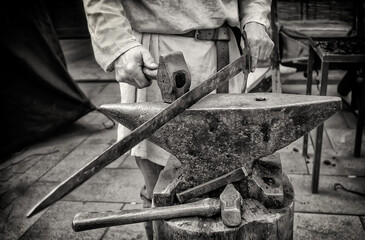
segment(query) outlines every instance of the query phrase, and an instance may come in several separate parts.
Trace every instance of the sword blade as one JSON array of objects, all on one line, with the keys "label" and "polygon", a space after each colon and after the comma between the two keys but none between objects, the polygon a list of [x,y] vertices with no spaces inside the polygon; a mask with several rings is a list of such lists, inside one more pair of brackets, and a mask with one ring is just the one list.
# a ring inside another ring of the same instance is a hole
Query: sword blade
[{"label": "sword blade", "polygon": [[230,64],[223,68],[218,72],[210,77],[194,89],[186,93],[177,99],[155,116],[137,128],[124,138],[111,146],[100,155],[91,161],[71,176],[61,183],[39,202],[26,214],[28,218],[58,200],[79,186],[84,182],[122,155],[127,152],[139,143],[149,137],[166,123],[204,97],[224,83],[245,69],[246,65],[246,58],[247,52],[243,52],[243,55]]}]

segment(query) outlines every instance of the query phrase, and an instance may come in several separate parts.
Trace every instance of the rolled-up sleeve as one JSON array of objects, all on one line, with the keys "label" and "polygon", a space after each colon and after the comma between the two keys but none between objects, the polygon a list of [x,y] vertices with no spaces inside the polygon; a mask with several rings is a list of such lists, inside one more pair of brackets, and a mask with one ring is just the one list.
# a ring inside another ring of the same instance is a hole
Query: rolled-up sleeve
[{"label": "rolled-up sleeve", "polygon": [[242,0],[239,7],[241,27],[243,29],[244,25],[250,22],[255,22],[259,23],[263,25],[268,29],[269,29],[270,25],[269,15],[271,10],[271,0]]},{"label": "rolled-up sleeve", "polygon": [[141,45],[135,39],[132,34],[132,30],[129,22],[125,15],[123,7],[119,0],[83,0],[86,15],[93,48],[96,61],[106,71],[112,71],[114,67],[114,61],[122,54],[132,48]]}]

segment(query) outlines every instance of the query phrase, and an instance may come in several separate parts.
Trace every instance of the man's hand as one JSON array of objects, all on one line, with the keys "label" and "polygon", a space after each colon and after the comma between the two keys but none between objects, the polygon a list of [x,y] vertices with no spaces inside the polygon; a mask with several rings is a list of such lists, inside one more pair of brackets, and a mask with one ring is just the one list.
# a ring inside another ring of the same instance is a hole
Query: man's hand
[{"label": "man's hand", "polygon": [[157,75],[157,70],[158,66],[148,50],[141,46],[139,46],[131,49],[121,55],[114,63],[115,73],[116,80],[120,82],[125,82],[138,88],[143,88],[147,87],[151,85],[152,81],[147,79],[146,76],[147,75],[151,77]]},{"label": "man's hand", "polygon": [[246,33],[247,37],[246,42],[247,42],[251,52],[252,62],[251,69],[252,73],[255,69],[257,64],[258,59],[263,60],[269,58],[274,46],[274,44],[267,33],[264,25],[254,22],[249,22],[244,26],[244,30]]}]

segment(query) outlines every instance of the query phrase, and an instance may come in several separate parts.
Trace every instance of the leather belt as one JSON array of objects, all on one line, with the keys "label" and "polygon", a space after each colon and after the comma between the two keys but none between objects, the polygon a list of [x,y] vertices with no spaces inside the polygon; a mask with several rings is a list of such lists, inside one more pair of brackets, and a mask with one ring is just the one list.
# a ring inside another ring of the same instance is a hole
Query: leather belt
[{"label": "leather belt", "polygon": [[[186,37],[191,37],[199,40],[216,41],[217,57],[217,72],[224,67],[229,64],[229,48],[228,43],[230,40],[230,34],[229,27],[225,25],[215,29],[210,29],[194,30],[184,34],[180,34],[177,36]],[[228,93],[229,89],[229,82],[226,82],[217,89],[217,93]]]},{"label": "leather belt", "polygon": [[230,38],[229,27],[224,26],[214,29],[209,29],[193,30],[187,33],[183,34],[178,34],[178,36],[185,37],[189,37],[194,38],[198,40],[218,41],[230,41]]}]

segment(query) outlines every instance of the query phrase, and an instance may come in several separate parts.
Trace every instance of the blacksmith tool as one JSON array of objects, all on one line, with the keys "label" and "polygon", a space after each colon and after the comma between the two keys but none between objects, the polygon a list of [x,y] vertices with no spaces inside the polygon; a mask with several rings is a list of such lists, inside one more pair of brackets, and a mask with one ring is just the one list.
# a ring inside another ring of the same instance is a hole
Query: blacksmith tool
[{"label": "blacksmith tool", "polygon": [[191,76],[183,55],[181,51],[179,51],[159,56],[159,65],[158,67],[157,76],[151,75],[146,68],[143,68],[143,71],[147,78],[153,80],[157,80],[158,85],[160,89],[163,101],[167,103],[171,103],[184,94],[189,91],[191,83]]},{"label": "blacksmith tool", "polygon": [[193,216],[210,217],[220,213],[221,212],[221,208],[219,199],[208,198],[201,200],[195,202],[171,206],[163,207],[127,210],[100,212],[89,212],[79,213],[73,218],[72,227],[76,232],[92,229],[123,225],[147,221],[162,220]]},{"label": "blacksmith tool", "polygon": [[235,170],[231,172],[214,179],[202,184],[196,186],[192,188],[176,194],[176,196],[179,202],[182,203],[186,202],[186,201],[217,189],[231,183],[242,180],[242,179],[247,178],[248,174],[246,169],[243,167],[240,168]]},{"label": "blacksmith tool", "polygon": [[207,217],[211,217],[221,212],[222,222],[229,227],[234,227],[240,225],[241,221],[241,194],[236,190],[232,184],[228,184],[220,196],[220,199],[208,198],[194,202],[171,206],[151,208],[147,209],[140,209],[100,212],[89,212],[79,213],[73,218],[72,227],[76,232],[92,229],[107,227],[130,224],[148,221],[173,219],[177,218],[194,216]]},{"label": "blacksmith tool", "polygon": [[62,197],[80,185],[116,159],[131,149],[139,143],[149,137],[168,122],[204,97],[240,72],[243,71],[246,66],[246,59],[247,52],[243,50],[243,55],[210,77],[194,89],[184,94],[169,105],[156,115],[134,130],[124,138],[111,146],[101,154],[60,184],[46,196],[28,212],[27,217],[28,217],[48,206]]},{"label": "blacksmith tool", "polygon": [[211,217],[220,213],[224,224],[229,227],[239,226],[241,222],[241,197],[239,193],[232,184],[228,184],[220,196],[220,199],[208,198],[194,202],[171,206],[160,207],[144,209],[138,209],[101,212],[87,212],[79,213],[73,218],[72,227],[76,232],[92,229],[130,224],[148,221],[173,219],[177,218],[194,216],[207,217]]},{"label": "blacksmith tool", "polygon": [[240,194],[235,188],[232,184],[228,184],[223,191],[220,196],[221,214],[223,224],[228,227],[235,227],[240,225],[242,221],[241,215],[241,204],[242,198]]}]

